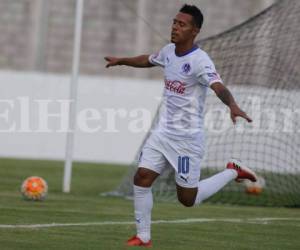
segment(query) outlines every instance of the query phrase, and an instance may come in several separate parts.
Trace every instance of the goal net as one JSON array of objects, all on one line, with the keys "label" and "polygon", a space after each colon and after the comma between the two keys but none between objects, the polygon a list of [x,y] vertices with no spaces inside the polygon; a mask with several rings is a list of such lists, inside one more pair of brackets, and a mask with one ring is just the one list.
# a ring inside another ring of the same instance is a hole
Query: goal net
[{"label": "goal net", "polygon": [[[300,206],[300,50],[299,46],[300,42],[300,0],[283,0],[276,3],[261,13],[242,24],[214,37],[199,41],[200,47],[210,55],[214,62],[225,83],[231,91],[239,104],[253,119],[253,123],[249,124],[241,120],[234,127],[230,119],[229,111],[212,92],[208,95],[205,108],[206,152],[201,168],[201,179],[204,179],[225,168],[226,163],[231,157],[240,159],[246,165],[254,169],[261,178],[261,182],[252,187],[243,184],[230,183],[220,192],[208,200],[208,202],[221,203],[274,206]],[[164,173],[157,179],[153,187],[153,192],[155,199],[167,201],[176,201],[176,195],[174,173],[172,169],[166,169]],[[137,165],[135,161],[127,176],[123,180],[113,194],[129,197],[133,195],[132,184]]]}]

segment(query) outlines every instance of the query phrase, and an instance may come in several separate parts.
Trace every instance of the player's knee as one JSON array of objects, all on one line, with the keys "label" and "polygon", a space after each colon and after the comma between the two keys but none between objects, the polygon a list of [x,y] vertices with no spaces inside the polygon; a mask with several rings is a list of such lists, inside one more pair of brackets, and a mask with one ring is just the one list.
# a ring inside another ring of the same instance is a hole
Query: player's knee
[{"label": "player's knee", "polygon": [[186,188],[181,186],[177,184],[177,193],[178,201],[183,205],[186,207],[190,207],[194,206],[196,197],[197,195],[198,189],[196,188]]},{"label": "player's knee", "polygon": [[136,173],[134,176],[134,184],[136,185],[140,185],[140,184],[143,180],[144,178],[145,180],[145,177],[141,175],[137,172]]},{"label": "player's knee", "polygon": [[182,198],[180,197],[178,197],[179,202],[186,207],[193,207],[195,202],[194,201],[194,200]]},{"label": "player's knee", "polygon": [[134,178],[134,185],[141,186],[151,186],[152,182],[151,181],[151,177],[148,172],[141,169],[138,169],[138,170],[135,175]]}]

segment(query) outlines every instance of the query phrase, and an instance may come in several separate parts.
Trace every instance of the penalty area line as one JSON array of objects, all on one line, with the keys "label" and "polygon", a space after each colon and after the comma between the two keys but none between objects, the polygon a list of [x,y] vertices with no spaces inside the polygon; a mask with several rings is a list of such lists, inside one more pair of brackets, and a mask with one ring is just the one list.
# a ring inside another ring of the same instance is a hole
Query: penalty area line
[{"label": "penalty area line", "polygon": [[[201,223],[220,222],[249,224],[269,224],[276,221],[289,221],[293,222],[296,221],[300,221],[300,218],[290,218],[245,218],[244,219],[240,218],[192,218],[172,220],[156,220],[152,221],[152,224],[184,224]],[[133,221],[104,221],[102,222],[97,222],[75,223],[60,223],[38,224],[23,224],[18,225],[8,224],[0,224],[0,229],[31,229],[44,228],[67,227],[75,227],[94,226],[117,225],[133,225],[136,223]]]}]

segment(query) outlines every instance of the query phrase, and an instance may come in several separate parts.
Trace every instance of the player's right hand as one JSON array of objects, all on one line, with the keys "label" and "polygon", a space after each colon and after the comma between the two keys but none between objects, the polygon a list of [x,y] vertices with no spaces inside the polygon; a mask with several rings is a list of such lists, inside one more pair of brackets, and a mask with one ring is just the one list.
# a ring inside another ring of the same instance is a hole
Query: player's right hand
[{"label": "player's right hand", "polygon": [[119,58],[107,56],[103,58],[109,63],[106,64],[106,68],[110,68],[108,67],[119,65]]}]

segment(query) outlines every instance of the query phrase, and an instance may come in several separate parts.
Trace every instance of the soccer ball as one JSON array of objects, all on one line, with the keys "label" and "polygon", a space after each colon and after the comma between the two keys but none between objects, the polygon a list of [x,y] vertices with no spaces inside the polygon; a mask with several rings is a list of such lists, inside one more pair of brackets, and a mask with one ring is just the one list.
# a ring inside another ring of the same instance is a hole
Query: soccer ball
[{"label": "soccer ball", "polygon": [[24,198],[24,199],[34,201],[40,201],[45,199],[47,195],[48,190],[48,186],[46,181],[42,178],[37,176],[32,176],[30,177],[29,177],[25,180],[24,181],[21,186],[21,192]]},{"label": "soccer ball", "polygon": [[266,183],[265,179],[261,176],[258,176],[256,182],[252,182],[248,180],[245,180],[245,184],[246,190],[245,188],[246,193],[253,195],[258,195],[262,193],[264,188],[266,184]]}]

